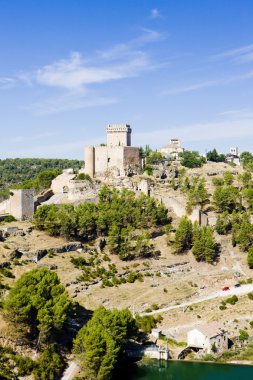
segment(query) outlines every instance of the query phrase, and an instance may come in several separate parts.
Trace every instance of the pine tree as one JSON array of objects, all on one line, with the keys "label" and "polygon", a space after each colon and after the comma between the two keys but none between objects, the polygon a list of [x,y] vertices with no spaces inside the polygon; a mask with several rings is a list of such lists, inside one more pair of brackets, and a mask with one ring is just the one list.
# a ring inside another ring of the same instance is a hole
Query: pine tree
[{"label": "pine tree", "polygon": [[191,248],[192,244],[193,229],[192,222],[185,216],[183,217],[182,217],[179,223],[179,225],[176,231],[174,245],[175,249],[177,253],[181,253]]},{"label": "pine tree", "polygon": [[193,246],[192,251],[197,261],[205,261],[209,263],[211,263],[215,260],[216,254],[216,243],[213,235],[213,231],[211,227],[207,227],[205,226],[203,227],[195,225],[194,227],[193,238]]}]

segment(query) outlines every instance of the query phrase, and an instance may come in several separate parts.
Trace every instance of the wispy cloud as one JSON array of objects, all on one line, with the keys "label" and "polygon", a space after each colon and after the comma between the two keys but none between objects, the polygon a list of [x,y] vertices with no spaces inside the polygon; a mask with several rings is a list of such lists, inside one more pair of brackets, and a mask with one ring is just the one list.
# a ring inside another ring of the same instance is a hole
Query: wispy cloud
[{"label": "wispy cloud", "polygon": [[80,52],[72,52],[69,58],[56,61],[39,69],[35,74],[35,81],[42,85],[70,89],[83,90],[89,85],[107,82],[136,76],[146,70],[154,67],[154,63],[149,55],[144,48],[146,44],[160,40],[162,38],[161,34],[155,31],[147,29],[143,29],[141,35],[137,38],[122,44],[118,44],[104,51],[100,51],[96,52],[95,56],[88,58],[84,58]]},{"label": "wispy cloud", "polygon": [[162,17],[161,16],[160,11],[156,8],[152,9],[151,9],[150,13],[150,17],[154,19]]},{"label": "wispy cloud", "polygon": [[15,87],[16,82],[15,78],[9,77],[0,77],[0,89],[7,89]]},{"label": "wispy cloud", "polygon": [[66,112],[71,110],[75,110],[94,107],[99,106],[104,106],[114,104],[118,102],[118,99],[115,97],[105,97],[92,95],[85,93],[86,94],[78,93],[68,93],[61,96],[53,97],[44,101],[35,102],[29,105],[21,108],[30,111],[36,115],[45,115],[57,113],[62,112]]},{"label": "wispy cloud", "polygon": [[130,60],[124,63],[123,62],[106,66],[98,66],[86,64],[80,53],[76,52],[75,53],[71,53],[70,58],[58,61],[50,65],[48,65],[37,71],[36,76],[36,81],[40,84],[48,86],[65,88],[70,90],[75,89],[79,90],[84,89],[86,85],[101,83],[136,76],[142,71],[149,68],[151,64],[146,54],[141,52]]},{"label": "wispy cloud", "polygon": [[204,81],[202,82],[192,83],[188,85],[179,86],[170,88],[170,89],[162,91],[161,95],[163,96],[167,96],[181,94],[190,92],[207,88],[220,86],[224,85],[228,85],[233,83],[253,78],[253,71],[250,71],[239,75],[231,76],[226,77],[214,80]]},{"label": "wispy cloud", "polygon": [[[164,36],[160,33],[154,30],[146,29],[141,29],[141,33],[138,37],[121,44],[117,44],[102,51],[95,51],[90,56],[85,56],[80,52],[71,52],[69,57],[59,59],[40,68],[32,72],[22,72],[17,74],[11,78],[0,78],[0,88],[5,88],[13,86],[17,83],[28,86],[33,86],[50,87],[56,90],[55,96],[45,100],[40,100],[22,108],[33,112],[37,114],[43,114],[52,113],[110,104],[117,102],[117,98],[113,96],[106,97],[100,94],[98,85],[106,83],[139,76],[145,71],[160,68],[166,63],[155,62],[146,48],[148,44],[154,43],[160,41]],[[92,89],[95,85],[96,93]]]},{"label": "wispy cloud", "polygon": [[217,54],[211,57],[211,59],[216,60],[227,58],[232,60],[233,62],[238,63],[245,63],[252,62],[253,60],[253,44],[248,44],[250,45],[243,46],[235,49],[227,50],[219,54]]},{"label": "wispy cloud", "polygon": [[13,144],[18,143],[37,141],[42,140],[46,138],[50,138],[56,135],[56,133],[54,132],[47,132],[43,133],[35,134],[27,136],[22,135],[18,136],[14,136],[14,137],[9,139],[8,142]]},{"label": "wispy cloud", "polygon": [[212,141],[220,142],[221,140],[228,141],[228,139],[232,140],[245,138],[252,139],[253,137],[253,113],[248,110],[236,110],[233,117],[230,116],[233,111],[224,112],[224,115],[219,117],[218,120],[207,122],[201,122],[175,126],[169,129],[167,128],[156,130],[155,135],[152,131],[141,133],[135,133],[134,137],[136,145],[142,145],[143,141],[150,142],[155,147],[161,147],[161,145],[166,145],[166,142],[172,137],[176,137],[182,139],[183,143],[208,142]]}]

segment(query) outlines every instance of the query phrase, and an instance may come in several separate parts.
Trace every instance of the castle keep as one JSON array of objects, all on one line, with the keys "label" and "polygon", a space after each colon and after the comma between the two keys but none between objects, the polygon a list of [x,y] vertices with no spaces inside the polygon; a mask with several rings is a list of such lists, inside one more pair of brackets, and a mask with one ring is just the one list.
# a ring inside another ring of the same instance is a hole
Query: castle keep
[{"label": "castle keep", "polygon": [[107,132],[107,144],[99,146],[89,146],[85,148],[85,173],[92,177],[103,177],[110,174],[123,177],[128,175],[139,169],[141,165],[139,147],[131,147],[131,133],[132,131],[129,125],[125,124],[114,124],[112,125],[108,125],[106,132]]}]

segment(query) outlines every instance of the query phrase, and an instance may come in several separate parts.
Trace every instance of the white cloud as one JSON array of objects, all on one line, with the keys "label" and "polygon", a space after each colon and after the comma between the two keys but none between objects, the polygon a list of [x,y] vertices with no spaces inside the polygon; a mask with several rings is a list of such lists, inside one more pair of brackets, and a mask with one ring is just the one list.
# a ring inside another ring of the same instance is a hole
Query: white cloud
[{"label": "white cloud", "polygon": [[97,52],[96,56],[87,59],[82,56],[80,52],[72,52],[69,58],[65,59],[61,59],[51,64],[46,65],[38,70],[35,74],[34,80],[41,85],[64,88],[71,90],[83,90],[89,85],[122,79],[139,75],[141,72],[154,67],[154,64],[149,56],[143,48],[148,43],[157,41],[161,38],[161,34],[155,31],[147,29],[142,29],[143,33],[137,38],[122,44],[118,44],[107,50]]},{"label": "white cloud", "polygon": [[173,87],[167,90],[162,91],[161,95],[164,96],[175,95],[194,91],[199,90],[206,88],[214,87],[218,86],[227,85],[244,80],[253,78],[253,71],[250,71],[245,73],[238,75],[231,76],[214,80],[200,82],[182,86]]},{"label": "white cloud", "polygon": [[150,17],[154,19],[162,17],[161,16],[161,15],[158,9],[154,8],[155,9],[151,9],[150,13]]},{"label": "white cloud", "polygon": [[252,62],[253,60],[253,43],[249,45],[243,46],[238,48],[225,51],[219,54],[217,54],[211,57],[212,59],[217,60],[225,58],[229,58],[233,61],[237,63],[243,63]]},{"label": "white cloud", "polygon": [[46,65],[32,72],[21,72],[9,78],[0,78],[0,89],[13,87],[18,84],[36,87],[37,86],[50,87],[58,90],[57,95],[49,99],[37,101],[30,105],[21,107],[23,109],[30,110],[38,114],[54,113],[63,111],[97,106],[111,104],[118,101],[114,96],[108,97],[101,96],[98,92],[98,87],[96,87],[96,92],[91,94],[92,86],[105,83],[138,76],[145,71],[157,69],[163,67],[164,63],[158,64],[152,60],[150,55],[145,48],[147,44],[161,40],[164,36],[153,30],[143,28],[141,34],[136,38],[121,44],[117,44],[103,51],[97,51],[92,55],[88,57],[82,55],[81,52],[74,52],[70,53],[69,57],[60,59]]}]

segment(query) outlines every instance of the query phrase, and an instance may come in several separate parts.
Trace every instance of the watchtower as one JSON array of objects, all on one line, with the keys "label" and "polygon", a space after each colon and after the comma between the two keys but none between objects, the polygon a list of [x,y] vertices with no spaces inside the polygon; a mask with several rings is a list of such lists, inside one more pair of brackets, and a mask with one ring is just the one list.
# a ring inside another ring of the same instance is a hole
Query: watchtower
[{"label": "watchtower", "polygon": [[109,147],[122,146],[126,147],[126,146],[130,147],[131,145],[131,135],[132,129],[131,131],[130,125],[124,124],[112,124],[107,126],[107,146]]}]

